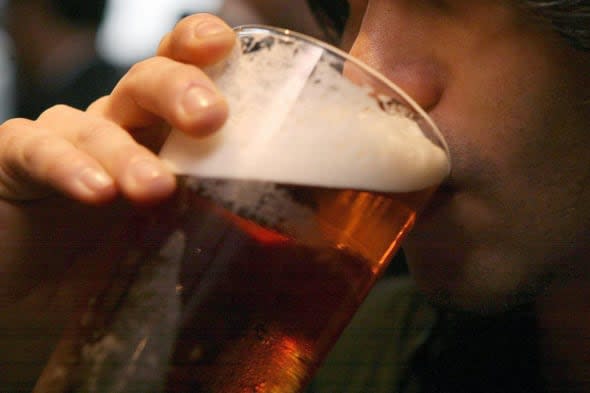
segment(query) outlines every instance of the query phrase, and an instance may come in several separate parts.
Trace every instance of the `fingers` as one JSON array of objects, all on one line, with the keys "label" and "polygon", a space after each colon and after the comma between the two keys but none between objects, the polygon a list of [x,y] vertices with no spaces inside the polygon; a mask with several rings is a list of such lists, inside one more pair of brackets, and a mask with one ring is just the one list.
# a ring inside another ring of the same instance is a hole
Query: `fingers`
[{"label": "fingers", "polygon": [[87,203],[98,204],[111,200],[119,191],[129,199],[139,203],[155,202],[169,195],[175,188],[174,177],[154,154],[144,147],[138,145],[126,131],[110,121],[64,106],[57,106],[48,110],[35,122],[23,119],[16,119],[3,124],[0,129],[0,197],[15,199],[27,199],[39,197],[46,187],[56,189],[73,198]]},{"label": "fingers", "polygon": [[78,153],[76,148],[65,139],[55,136],[49,130],[41,128],[34,122],[24,119],[14,119],[3,124],[0,136],[0,155],[2,159],[0,163],[0,197],[11,199],[31,199],[39,197],[47,193],[49,188],[52,187],[86,202],[97,202],[112,197],[115,193],[113,181],[101,168],[99,164],[92,158]]},{"label": "fingers", "polygon": [[178,61],[192,64],[202,67],[214,64],[222,59],[229,54],[236,41],[236,37],[234,31],[218,17],[208,14],[195,14],[182,19],[169,34],[164,37],[159,46],[158,55],[172,58]]},{"label": "fingers", "polygon": [[172,192],[175,184],[174,177],[160,160],[144,146],[138,144],[126,130],[115,123],[98,116],[62,106],[53,108],[43,113],[38,122],[45,127],[55,130],[64,124],[71,124],[75,126],[62,130],[63,136],[75,146],[81,153],[91,157],[99,163],[101,167],[115,183],[117,189],[129,199],[138,202],[148,202],[161,199]]},{"label": "fingers", "polygon": [[[121,80],[107,99],[100,100],[89,107],[89,111],[106,117],[128,129],[146,129],[162,121],[193,136],[205,136],[217,130],[226,120],[228,113],[227,103],[215,86],[200,68],[219,61],[230,52],[235,43],[235,32],[217,17],[207,14],[198,14],[183,18],[161,42],[158,52],[159,56],[135,64]],[[150,139],[163,140],[162,136],[146,135]]]},{"label": "fingers", "polygon": [[199,67],[210,65],[220,60],[230,52],[235,42],[235,34],[227,25],[213,15],[197,14],[184,19],[163,39],[158,52],[160,56],[148,59],[133,66],[117,85],[110,95],[96,101],[84,113],[62,105],[52,108],[35,121],[16,119],[0,126],[0,197],[19,199],[35,198],[53,188],[79,200],[89,203],[104,203],[119,193],[136,202],[156,201],[170,194],[175,186],[174,177],[149,149],[139,144],[144,143],[156,152],[171,126],[195,136],[205,136],[216,130],[225,122],[228,112],[227,104],[212,82]]},{"label": "fingers", "polygon": [[158,119],[162,119],[172,126],[194,136],[205,136],[218,129],[226,120],[228,113],[227,103],[213,83],[200,69],[192,65],[177,62],[164,57],[155,57],[141,62],[132,67],[126,75],[115,88],[109,98],[89,108],[89,112],[94,112],[106,117],[126,128],[131,129],[143,128],[154,125]]}]

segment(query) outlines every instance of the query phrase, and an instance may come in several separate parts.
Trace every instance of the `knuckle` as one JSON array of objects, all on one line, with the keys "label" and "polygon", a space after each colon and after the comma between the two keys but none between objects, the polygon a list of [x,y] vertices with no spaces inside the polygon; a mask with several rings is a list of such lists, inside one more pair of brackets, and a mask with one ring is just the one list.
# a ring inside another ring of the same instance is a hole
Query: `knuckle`
[{"label": "knuckle", "polygon": [[20,148],[15,149],[16,159],[24,164],[24,166],[31,168],[36,172],[46,165],[48,153],[51,149],[54,138],[49,135],[39,135],[35,137],[25,138],[20,145]]},{"label": "knuckle", "polygon": [[56,112],[58,113],[62,111],[75,111],[76,109],[64,104],[57,104],[48,108],[45,112],[55,113]]},{"label": "knuckle", "polygon": [[57,104],[45,110],[39,115],[38,120],[42,121],[48,119],[61,118],[65,114],[69,114],[79,110],[72,107],[62,104]]},{"label": "knuckle", "polygon": [[2,141],[0,145],[0,154],[3,158],[2,162],[3,161],[9,162],[12,161],[19,150],[19,144],[22,139],[19,135],[13,132],[3,134]]},{"label": "knuckle", "polygon": [[0,130],[3,134],[10,131],[14,131],[22,128],[25,126],[29,125],[31,121],[27,119],[21,118],[12,118],[7,120],[0,125]]},{"label": "knuckle", "polygon": [[101,111],[107,104],[110,96],[109,95],[98,98],[90,104],[88,106],[86,109],[86,112],[91,113],[101,113]]},{"label": "knuckle", "polygon": [[32,121],[22,118],[14,118],[6,121],[0,126],[0,156],[5,160],[10,159],[10,160],[17,156],[23,145],[29,138],[30,140],[29,134],[26,129],[30,127]]},{"label": "knuckle", "polygon": [[129,68],[127,72],[120,80],[113,90],[113,94],[126,95],[134,92],[135,90],[143,85],[142,81],[147,81],[151,80],[155,73],[155,70],[161,69],[162,65],[162,57],[155,56],[145,59],[134,64]]},{"label": "knuckle", "polygon": [[150,57],[137,62],[130,67],[126,75],[124,78],[137,76],[138,75],[142,75],[146,73],[150,73],[154,71],[152,71],[152,67],[154,67],[155,63],[159,61],[159,57]]},{"label": "knuckle", "polygon": [[76,133],[74,141],[74,145],[79,146],[86,146],[94,144],[98,141],[107,139],[109,136],[113,135],[113,127],[109,122],[97,119],[97,120],[88,125],[88,126],[81,129]]},{"label": "knuckle", "polygon": [[200,12],[202,13],[195,13],[186,17],[187,22],[192,23],[190,24],[206,22],[224,23],[219,17],[213,14],[209,13],[204,13]]},{"label": "knuckle", "polygon": [[170,31],[163,36],[158,45],[158,49],[157,53],[161,55],[166,53],[169,47],[169,46],[171,35]]}]

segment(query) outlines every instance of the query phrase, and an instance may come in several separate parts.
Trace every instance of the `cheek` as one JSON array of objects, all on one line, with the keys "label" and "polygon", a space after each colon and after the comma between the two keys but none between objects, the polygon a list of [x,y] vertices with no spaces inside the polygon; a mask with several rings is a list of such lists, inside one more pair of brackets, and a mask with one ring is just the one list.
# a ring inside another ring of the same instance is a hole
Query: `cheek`
[{"label": "cheek", "polygon": [[588,219],[584,216],[590,209],[590,190],[585,191],[590,175],[590,131],[590,110],[581,104],[590,91],[579,86],[588,86],[586,81],[567,77],[567,75],[585,75],[582,67],[569,65],[565,53],[544,53],[536,47],[517,54],[495,50],[493,56],[474,56],[468,61],[457,61],[448,87],[432,115],[443,131],[451,148],[453,169],[449,187],[421,218],[406,245],[406,250],[418,280],[428,292],[457,298],[466,302],[489,301],[492,297],[506,303],[541,286],[545,279],[565,266],[563,259],[576,258],[589,234]]},{"label": "cheek", "polygon": [[[556,107],[549,105],[528,109],[530,102],[523,100],[514,99],[503,107],[489,105],[487,112],[476,105],[465,104],[466,113],[470,113],[470,117],[449,120],[450,127],[446,133],[453,159],[453,171],[451,185],[454,197],[449,203],[449,210],[439,219],[447,219],[447,225],[454,225],[469,234],[470,247],[477,248],[495,247],[497,255],[515,255],[524,251],[540,261],[548,257],[555,242],[567,242],[579,229],[570,212],[575,207],[590,167],[587,148],[590,141],[574,136],[580,132],[576,129],[568,130],[565,125],[567,116],[563,119]],[[464,244],[466,235],[462,235],[458,240]]]},{"label": "cheek", "polygon": [[[516,210],[524,200],[534,201],[539,197],[543,199],[539,192],[557,192],[557,196],[565,193],[559,190],[563,182],[579,182],[581,176],[586,176],[589,135],[587,131],[588,111],[579,110],[583,98],[578,93],[577,80],[566,79],[565,75],[581,75],[582,71],[563,69],[561,63],[550,59],[564,57],[562,53],[544,53],[538,48],[515,50],[511,48],[490,48],[491,55],[474,56],[468,61],[458,61],[448,86],[432,116],[444,131],[451,149],[453,164],[453,181],[460,190],[489,200],[492,205],[502,204],[507,211]],[[511,207],[511,201],[518,204]]]}]

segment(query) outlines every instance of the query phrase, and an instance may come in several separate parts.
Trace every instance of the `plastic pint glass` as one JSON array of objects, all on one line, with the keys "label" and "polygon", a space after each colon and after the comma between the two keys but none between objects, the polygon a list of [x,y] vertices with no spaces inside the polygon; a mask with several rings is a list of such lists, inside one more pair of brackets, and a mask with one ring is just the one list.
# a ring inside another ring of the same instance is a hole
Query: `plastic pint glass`
[{"label": "plastic pint glass", "polygon": [[[449,171],[448,150],[435,125],[421,109],[391,82],[335,48],[293,32],[264,26],[238,27],[239,46],[227,61],[207,71],[227,97],[231,116],[221,131],[204,139],[192,139],[173,131],[160,153],[178,173],[179,188],[174,198],[135,221],[137,235],[120,264],[133,267],[133,274],[115,278],[110,290],[95,299],[84,320],[71,369],[64,378],[64,361],[57,353],[37,386],[37,391],[110,392],[296,393],[304,388],[412,226],[416,216]],[[48,389],[57,380],[68,389]]]}]

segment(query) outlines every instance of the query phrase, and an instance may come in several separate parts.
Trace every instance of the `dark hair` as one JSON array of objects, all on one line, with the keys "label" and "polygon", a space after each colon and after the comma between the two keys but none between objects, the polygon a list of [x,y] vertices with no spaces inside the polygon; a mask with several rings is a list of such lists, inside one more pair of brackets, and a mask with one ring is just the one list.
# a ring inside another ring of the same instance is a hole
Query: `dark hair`
[{"label": "dark hair", "polygon": [[102,20],[105,10],[107,0],[49,0],[48,3],[56,12],[71,23],[79,25],[85,25],[95,27],[99,25]]},{"label": "dark hair", "polygon": [[347,0],[308,0],[309,7],[316,18],[321,27],[324,31],[328,39],[334,43],[338,42],[344,30],[345,25],[349,15],[349,4]]},{"label": "dark hair", "polygon": [[550,22],[558,33],[565,37],[569,41],[577,48],[584,50],[590,50],[590,0],[522,0],[525,6],[536,14]]},{"label": "dark hair", "polygon": [[[525,7],[538,16],[549,21],[558,33],[564,37],[575,47],[582,50],[590,51],[590,0],[520,0]],[[343,31],[349,12],[348,0],[308,0],[310,7],[329,38],[336,41]]]}]

